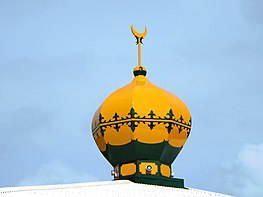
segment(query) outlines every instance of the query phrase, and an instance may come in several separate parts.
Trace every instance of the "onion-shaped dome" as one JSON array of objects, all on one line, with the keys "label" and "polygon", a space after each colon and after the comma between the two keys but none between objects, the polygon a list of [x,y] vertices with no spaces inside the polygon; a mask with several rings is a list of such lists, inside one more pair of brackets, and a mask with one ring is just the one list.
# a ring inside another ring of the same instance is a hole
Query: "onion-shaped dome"
[{"label": "onion-shaped dome", "polygon": [[105,100],[95,113],[92,123],[92,132],[96,143],[100,151],[115,169],[114,173],[115,179],[127,178],[136,182],[136,177],[146,176],[147,180],[150,177],[156,176],[166,181],[165,177],[170,179],[171,173],[171,164],[175,159],[184,145],[189,135],[191,128],[191,118],[190,113],[187,107],[178,97],[167,91],[151,83],[146,76],[147,71],[144,66],[139,65],[135,67],[133,72],[135,77],[130,83],[112,93]]},{"label": "onion-shaped dome", "polygon": [[144,66],[137,66],[134,70],[135,77],[132,82],[112,93],[103,103],[94,115],[92,126],[93,135],[97,145],[100,150],[110,163],[114,166],[120,163],[125,163],[136,160],[158,160],[164,163],[171,164],[178,154],[185,143],[189,135],[191,126],[191,119],[189,111],[184,103],[176,96],[152,84],[143,74],[147,72]]}]

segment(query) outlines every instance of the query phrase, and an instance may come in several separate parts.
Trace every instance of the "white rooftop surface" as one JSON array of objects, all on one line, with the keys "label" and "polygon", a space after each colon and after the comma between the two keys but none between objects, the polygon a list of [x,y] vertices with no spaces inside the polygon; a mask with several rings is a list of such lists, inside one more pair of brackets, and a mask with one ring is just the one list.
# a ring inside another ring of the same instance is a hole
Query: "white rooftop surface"
[{"label": "white rooftop surface", "polygon": [[98,196],[116,197],[119,196],[126,197],[130,196],[135,197],[141,196],[146,197],[160,196],[164,197],[166,196],[187,197],[191,196],[202,197],[210,196],[208,197],[217,197],[230,196],[222,194],[189,188],[190,189],[184,189],[151,185],[142,184],[134,183],[130,181],[126,180],[120,180],[116,181],[112,181],[92,182],[72,184],[54,185],[32,186],[14,187],[4,188],[0,188],[0,197],[19,197],[17,196],[34,197],[49,196],[64,197],[79,196],[77,197]]}]

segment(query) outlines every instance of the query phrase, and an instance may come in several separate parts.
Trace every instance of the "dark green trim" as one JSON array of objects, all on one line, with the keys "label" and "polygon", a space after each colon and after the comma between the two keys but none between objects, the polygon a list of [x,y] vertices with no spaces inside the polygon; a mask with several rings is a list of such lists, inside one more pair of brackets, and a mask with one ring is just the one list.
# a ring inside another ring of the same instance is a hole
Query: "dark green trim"
[{"label": "dark green trim", "polygon": [[133,72],[134,76],[136,76],[141,75],[146,76],[147,72],[148,71],[142,70],[136,70],[134,71]]},{"label": "dark green trim", "polygon": [[117,164],[126,163],[130,163],[139,160],[152,160],[159,161],[167,165],[171,165],[171,164],[175,159],[183,147],[177,148],[172,146],[166,141],[156,144],[148,144],[139,142],[135,140],[134,140],[129,143],[124,145],[118,146],[114,146],[107,144],[106,147],[106,151],[102,152],[106,159],[110,162],[112,166],[116,166]]},{"label": "dark green trim", "polygon": [[184,185],[184,179],[176,178],[171,178],[158,176],[150,175],[135,174],[135,175],[120,178],[117,180],[129,180],[136,183],[141,183],[155,185],[165,186],[172,187],[181,188],[185,188]]}]

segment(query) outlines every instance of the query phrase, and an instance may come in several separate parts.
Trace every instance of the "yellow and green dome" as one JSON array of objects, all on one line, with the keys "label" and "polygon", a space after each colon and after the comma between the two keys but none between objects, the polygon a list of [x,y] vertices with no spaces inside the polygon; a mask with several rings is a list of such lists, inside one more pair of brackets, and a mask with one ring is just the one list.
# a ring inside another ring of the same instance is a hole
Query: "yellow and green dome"
[{"label": "yellow and green dome", "polygon": [[141,49],[140,47],[141,41],[146,34],[137,33],[132,30],[137,39],[138,49],[138,65],[134,69],[134,79],[128,84],[109,95],[95,113],[92,123],[92,130],[93,136],[98,147],[101,152],[114,168],[114,179],[129,179],[138,182],[146,182],[151,178],[157,183],[161,180],[168,183],[163,185],[174,185],[174,182],[180,182],[179,187],[183,187],[183,182],[181,179],[171,180],[171,165],[183,147],[190,133],[191,127],[191,118],[190,113],[187,107],[178,97],[167,91],[151,83],[146,76],[147,72],[145,67],[141,65],[140,55]]},{"label": "yellow and green dome", "polygon": [[95,141],[100,150],[113,166],[135,160],[146,160],[144,159],[158,160],[164,163],[171,164],[178,154],[185,143],[189,135],[191,127],[191,119],[189,111],[184,103],[176,96],[152,84],[143,74],[147,72],[144,66],[137,66],[134,70],[135,77],[132,82],[112,93],[103,103],[95,113],[92,124],[92,130]]}]

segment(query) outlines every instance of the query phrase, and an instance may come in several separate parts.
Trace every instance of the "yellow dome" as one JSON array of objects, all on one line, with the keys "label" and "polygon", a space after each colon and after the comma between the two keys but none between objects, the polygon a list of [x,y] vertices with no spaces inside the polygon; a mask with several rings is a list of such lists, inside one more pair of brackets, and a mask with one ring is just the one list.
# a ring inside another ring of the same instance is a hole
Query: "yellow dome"
[{"label": "yellow dome", "polygon": [[[132,140],[137,140],[144,143],[158,143],[166,141],[172,146],[177,147],[182,147],[184,144],[189,134],[191,123],[189,111],[183,102],[176,96],[154,85],[143,75],[139,75],[134,78],[132,82],[114,92],[106,99],[98,110],[102,117],[101,126],[106,128],[112,127],[104,135],[104,140],[96,141],[102,152],[106,149],[106,144],[115,145],[123,145],[128,143]],[[133,124],[127,125],[130,120],[134,120]],[[95,127],[99,126],[94,123]]]},{"label": "yellow dome", "polygon": [[133,71],[135,77],[130,83],[119,89],[108,96],[96,112],[93,118],[92,125],[92,132],[96,143],[101,152],[112,165],[114,168],[114,179],[129,179],[136,182],[148,182],[149,178],[154,179],[150,182],[154,184],[163,182],[163,185],[176,185],[183,188],[183,181],[178,179],[171,179],[171,164],[175,159],[184,145],[189,135],[191,128],[191,118],[190,113],[185,104],[176,96],[169,92],[158,87],[150,82],[146,77],[147,72],[145,67],[141,65],[141,48],[142,40],[146,35],[147,29],[142,33],[136,32],[132,25],[132,31],[137,39],[138,51],[138,64]]},{"label": "yellow dome", "polygon": [[[145,67],[137,66],[134,70],[135,77],[132,82],[112,93],[103,103],[94,116],[92,125],[94,138],[101,152],[105,152],[108,146],[120,146],[128,144],[135,141],[145,144],[159,144],[166,141],[170,146],[181,149],[185,143],[189,135],[191,126],[191,119],[189,111],[184,103],[176,96],[152,84],[142,73],[146,73]],[[135,75],[136,71],[145,71],[140,74]]]}]

